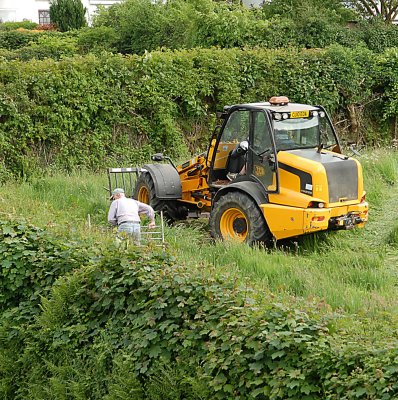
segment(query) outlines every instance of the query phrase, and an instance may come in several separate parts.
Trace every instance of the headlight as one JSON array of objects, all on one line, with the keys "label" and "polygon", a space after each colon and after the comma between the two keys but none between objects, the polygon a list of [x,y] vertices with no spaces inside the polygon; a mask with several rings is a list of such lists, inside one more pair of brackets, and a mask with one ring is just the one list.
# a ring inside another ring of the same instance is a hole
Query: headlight
[{"label": "headlight", "polygon": [[325,117],[325,112],[321,111],[320,110],[319,115],[322,119],[323,118]]},{"label": "headlight", "polygon": [[288,119],[289,118],[289,114],[285,113],[283,113],[282,116],[283,119]]},{"label": "headlight", "polygon": [[282,119],[282,115],[279,113],[275,113],[274,115],[274,119],[277,120],[281,120]]}]

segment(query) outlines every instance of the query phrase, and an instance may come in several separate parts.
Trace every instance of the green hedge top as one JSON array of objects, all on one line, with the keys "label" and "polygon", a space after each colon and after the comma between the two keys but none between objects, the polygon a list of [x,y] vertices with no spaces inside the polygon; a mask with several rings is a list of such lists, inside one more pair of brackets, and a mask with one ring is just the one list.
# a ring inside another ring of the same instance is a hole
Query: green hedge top
[{"label": "green hedge top", "polygon": [[[1,61],[0,67],[0,160],[7,168],[24,175],[37,165],[56,165],[69,169],[78,166],[101,168],[111,161],[115,163],[135,163],[144,161],[152,151],[165,151],[173,156],[186,157],[189,148],[194,150],[208,142],[215,121],[208,116],[228,104],[266,100],[274,95],[287,95],[291,101],[324,105],[329,112],[346,115],[348,105],[361,106],[370,103],[376,119],[396,115],[396,52],[390,51],[377,56],[365,48],[350,49],[334,46],[324,50],[275,50],[257,49],[249,50],[231,49],[227,50],[211,49],[172,51],[148,53],[143,56],[126,56],[107,54],[68,58],[59,61],[49,60],[24,62],[16,61]],[[194,134],[196,143],[189,143]]]}]

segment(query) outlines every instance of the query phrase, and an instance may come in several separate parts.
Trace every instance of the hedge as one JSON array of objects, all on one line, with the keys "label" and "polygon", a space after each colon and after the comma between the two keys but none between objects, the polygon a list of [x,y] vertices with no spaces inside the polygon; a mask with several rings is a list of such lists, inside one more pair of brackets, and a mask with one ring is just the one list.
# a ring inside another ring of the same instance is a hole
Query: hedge
[{"label": "hedge", "polygon": [[[135,248],[127,251],[105,246],[95,249],[76,243],[66,252],[54,251],[54,243],[60,240],[21,221],[3,220],[1,224],[2,240],[10,244],[0,258],[0,276],[4,286],[10,288],[15,281],[10,272],[22,277],[19,287],[20,293],[31,293],[33,283],[35,292],[43,296],[40,310],[33,304],[23,301],[18,305],[13,298],[3,298],[0,326],[0,396],[5,399],[79,398],[102,399],[218,399],[393,399],[398,397],[398,370],[396,340],[388,337],[383,343],[372,343],[363,335],[338,328],[336,316],[322,313],[314,303],[288,304],[266,292],[257,293],[254,287],[239,284],[233,276],[210,269],[193,269],[176,263],[171,255],[161,250],[147,251]],[[39,265],[64,265],[70,257],[70,265],[42,280]],[[21,254],[32,257],[35,262],[10,265],[6,260],[19,260]],[[366,322],[358,319],[354,324],[366,330]],[[38,246],[34,235],[40,236]],[[76,260],[80,260],[81,266],[76,267]],[[346,324],[354,323],[347,317]]]},{"label": "hedge", "polygon": [[11,22],[11,21],[0,23],[0,31],[5,31],[18,30],[16,29],[23,30],[34,30],[38,28],[40,26],[36,22],[26,21]]},{"label": "hedge", "polygon": [[353,10],[345,7],[338,1],[331,2],[307,1],[304,5],[301,1],[291,2],[264,2],[261,8],[248,8],[237,2],[230,2],[205,0],[195,1],[176,0],[167,3],[144,0],[129,0],[100,11],[94,20],[95,26],[112,28],[118,35],[116,46],[119,52],[142,54],[146,51],[151,51],[165,47],[172,49],[218,46],[223,48],[260,46],[270,48],[284,48],[292,46],[299,48],[321,48],[335,44],[351,47],[355,47],[361,44],[374,51],[381,52],[390,47],[396,47],[398,43],[398,27],[393,24],[387,24],[376,19],[352,23],[358,17]]},{"label": "hedge", "polygon": [[[194,151],[205,148],[214,124],[214,112],[229,104],[266,100],[274,94],[288,95],[291,101],[324,105],[334,116],[346,116],[350,123],[366,125],[358,116],[370,110],[366,124],[379,124],[382,117],[396,117],[396,84],[395,69],[397,57],[395,50],[377,56],[365,48],[350,49],[334,46],[323,50],[273,50],[259,49],[249,50],[231,49],[227,50],[211,49],[155,52],[140,56],[128,56],[105,54],[65,58],[57,62],[50,59],[26,62],[0,60],[0,162],[15,173],[26,176],[37,167],[53,165],[70,170],[79,167],[98,169],[110,164],[135,164],[147,159],[152,151],[165,151],[171,156],[181,158]],[[353,115],[347,112],[353,108],[359,111]],[[359,132],[354,132],[354,140],[359,140]],[[382,140],[382,132],[375,139]]]}]

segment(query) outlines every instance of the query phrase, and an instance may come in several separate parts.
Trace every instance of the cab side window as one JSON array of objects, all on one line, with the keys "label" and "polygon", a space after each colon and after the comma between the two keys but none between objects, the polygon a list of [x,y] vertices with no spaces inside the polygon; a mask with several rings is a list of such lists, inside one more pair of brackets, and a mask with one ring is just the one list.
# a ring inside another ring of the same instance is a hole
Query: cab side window
[{"label": "cab side window", "polygon": [[265,113],[261,112],[254,112],[254,125],[253,146],[254,152],[261,153],[267,150],[271,150],[272,145],[271,140],[267,126],[267,122]]},{"label": "cab side window", "polygon": [[250,112],[245,110],[239,111],[239,110],[232,113],[229,118],[225,126],[221,140],[221,142],[226,142],[239,143],[244,140],[247,140],[249,136],[249,118]]}]

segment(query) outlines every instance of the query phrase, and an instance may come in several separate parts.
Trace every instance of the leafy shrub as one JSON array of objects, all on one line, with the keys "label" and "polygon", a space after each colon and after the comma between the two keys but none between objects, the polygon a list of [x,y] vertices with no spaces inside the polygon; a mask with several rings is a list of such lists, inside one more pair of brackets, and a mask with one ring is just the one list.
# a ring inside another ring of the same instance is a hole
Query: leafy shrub
[{"label": "leafy shrub", "polygon": [[248,287],[239,287],[230,276],[203,272],[176,265],[170,255],[161,251],[120,253],[111,248],[92,260],[91,264],[59,279],[47,300],[43,300],[43,311],[30,335],[29,342],[15,365],[21,365],[20,380],[14,388],[19,398],[42,398],[45,393],[73,393],[94,399],[128,398],[134,392],[138,398],[159,399],[198,398],[234,398],[238,399],[259,398],[290,399],[304,398],[321,399],[325,398],[338,399],[342,393],[376,399],[383,393],[385,399],[394,399],[398,392],[395,350],[373,348],[359,342],[353,345],[351,337],[342,331],[332,335],[326,326],[333,326],[333,321],[321,321],[312,305],[308,304],[305,311],[275,302],[273,297],[263,292],[259,297]]},{"label": "leafy shrub", "polygon": [[[16,174],[26,177],[33,168],[53,166],[69,170],[82,166],[96,170],[112,163],[136,164],[155,151],[164,151],[180,159],[188,154],[188,148],[193,151],[204,150],[195,147],[207,143],[214,124],[213,114],[225,105],[254,101],[265,101],[276,93],[284,93],[291,101],[324,105],[330,113],[345,118],[353,133],[343,139],[360,140],[367,128],[372,131],[367,137],[374,137],[374,124],[368,123],[373,119],[376,123],[384,113],[386,119],[396,116],[397,103],[396,53],[392,50],[378,56],[364,47],[350,49],[339,46],[332,46],[324,50],[210,49],[153,52],[140,56],[125,56],[108,54],[90,55],[83,57],[65,58],[58,62],[50,60],[23,62],[13,61],[0,63],[0,115],[0,161]],[[17,50],[25,57],[62,57],[73,52],[76,45],[76,36],[54,41],[44,36],[40,40],[42,45]],[[2,52],[5,59],[13,58],[15,53]],[[388,137],[388,133],[382,132],[378,136]],[[190,143],[193,136],[197,145]]]},{"label": "leafy shrub", "polygon": [[28,224],[23,220],[10,220],[2,219],[0,225],[0,311],[23,304],[27,309],[27,315],[30,309],[36,311],[42,295],[48,293],[56,279],[68,271],[78,267],[87,260],[88,256],[84,249],[78,251],[75,243],[65,243],[42,230]]},{"label": "leafy shrub", "polygon": [[398,46],[398,26],[393,24],[387,24],[381,21],[376,19],[368,23],[362,23],[358,28],[361,32],[364,41],[369,49],[376,52],[380,53],[389,48],[393,48]]},{"label": "leafy shrub", "polygon": [[[343,398],[394,399],[398,394],[398,372],[394,339],[385,338],[385,343],[368,343],[355,329],[336,331],[334,317],[326,314],[321,320],[316,305],[301,303],[300,309],[293,304],[281,304],[271,293],[256,293],[251,286],[242,286],[228,274],[176,265],[173,256],[162,250],[133,249],[125,252],[114,248],[89,249],[77,243],[59,243],[58,239],[21,221],[1,221],[2,260],[0,336],[0,393],[3,398],[67,398],[114,399],[134,397],[138,399],[249,399],[254,398],[295,399],[339,399]],[[26,308],[35,309],[36,319],[26,318]],[[43,295],[41,309],[36,308],[38,295]],[[356,320],[355,325],[362,324],[366,332],[366,321]]]},{"label": "leafy shrub", "polygon": [[119,39],[117,47],[120,52],[142,54],[146,51],[151,51],[162,48],[177,49],[185,48],[218,46],[223,48],[263,46],[269,48],[277,48],[290,46],[312,48],[325,47],[336,43],[355,48],[362,39],[362,29],[366,30],[366,24],[360,26],[361,35],[344,24],[353,18],[353,13],[342,5],[340,1],[313,1],[309,2],[291,1],[288,5],[282,1],[264,2],[261,9],[244,7],[235,2],[213,1],[209,0],[191,1],[175,0],[171,2],[151,2],[147,0],[129,0],[100,11],[94,22],[95,26],[111,27],[118,33]]},{"label": "leafy shrub", "polygon": [[38,40],[41,34],[42,33],[36,32],[32,32],[27,30],[25,31],[20,31],[14,30],[12,31],[0,31],[0,47],[11,51],[26,46],[31,42],[34,42]]},{"label": "leafy shrub", "polygon": [[72,56],[77,53],[77,39],[73,37],[49,36],[43,35],[35,42],[30,44],[29,46],[23,47],[13,53],[16,54],[17,58],[23,61],[34,59],[42,60],[46,58],[50,58],[58,60],[63,57]]},{"label": "leafy shrub", "polygon": [[21,21],[17,22],[6,22],[0,23],[0,31],[10,31],[15,30],[19,28],[22,28],[26,30],[32,30],[37,29],[38,25],[37,23],[29,21]]},{"label": "leafy shrub", "polygon": [[104,51],[114,52],[118,43],[119,38],[117,34],[114,29],[110,27],[101,26],[96,28],[86,28],[80,30],[77,42],[81,52],[85,54],[88,53]]}]

